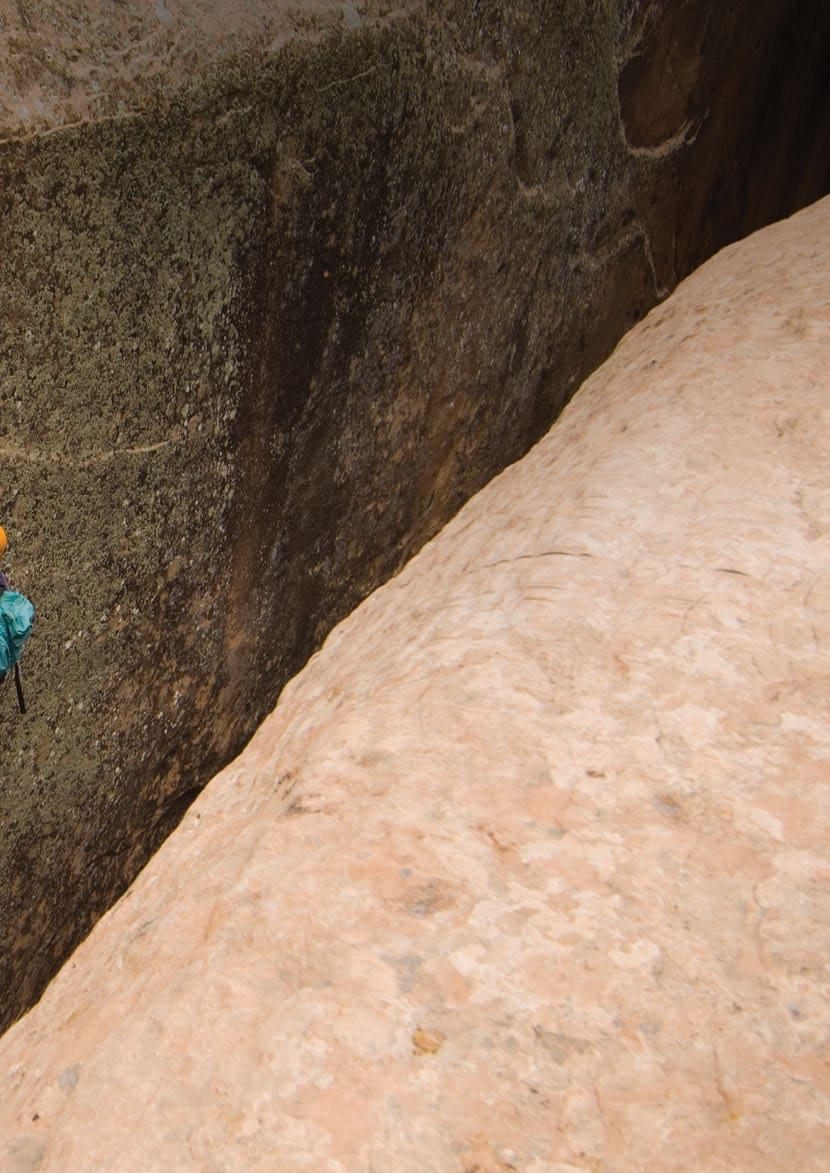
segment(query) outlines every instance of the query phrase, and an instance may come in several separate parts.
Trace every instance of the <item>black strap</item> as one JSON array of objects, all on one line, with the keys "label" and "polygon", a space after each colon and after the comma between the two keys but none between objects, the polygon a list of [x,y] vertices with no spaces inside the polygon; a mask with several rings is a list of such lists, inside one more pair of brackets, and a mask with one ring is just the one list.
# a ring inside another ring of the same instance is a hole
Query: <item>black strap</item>
[{"label": "black strap", "polygon": [[15,681],[17,696],[19,710],[21,714],[25,714],[27,710],[21,682],[19,666],[16,662],[14,667],[15,677]]}]

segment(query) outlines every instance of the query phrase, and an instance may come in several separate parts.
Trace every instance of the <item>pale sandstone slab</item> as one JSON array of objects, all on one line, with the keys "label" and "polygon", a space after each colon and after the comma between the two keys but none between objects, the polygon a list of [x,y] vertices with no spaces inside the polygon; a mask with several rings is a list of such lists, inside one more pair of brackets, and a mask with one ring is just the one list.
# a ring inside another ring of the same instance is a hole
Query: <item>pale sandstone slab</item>
[{"label": "pale sandstone slab", "polygon": [[530,455],[494,481],[402,573],[355,611],[291,685],[245,754],[218,776],[123,900],[105,917],[33,1010],[0,1044],[3,1169],[406,1170],[769,1170],[826,1168],[830,1151],[828,1040],[830,744],[830,200],[719,255],[634,330]]}]

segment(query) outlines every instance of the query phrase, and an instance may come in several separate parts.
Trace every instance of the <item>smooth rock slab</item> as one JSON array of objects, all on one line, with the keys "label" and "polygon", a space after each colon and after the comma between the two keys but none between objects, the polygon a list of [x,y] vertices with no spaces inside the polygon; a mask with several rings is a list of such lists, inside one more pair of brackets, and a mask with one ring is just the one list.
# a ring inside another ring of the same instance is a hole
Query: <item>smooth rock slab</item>
[{"label": "smooth rock slab", "polygon": [[719,255],[629,335],[533,452],[494,481],[398,576],[343,622],[288,689],[246,753],[216,778],[157,856],[0,1047],[0,1150],[8,1170],[561,1170],[801,1170],[825,1168],[830,1142],[827,1002],[830,738],[830,200]]}]

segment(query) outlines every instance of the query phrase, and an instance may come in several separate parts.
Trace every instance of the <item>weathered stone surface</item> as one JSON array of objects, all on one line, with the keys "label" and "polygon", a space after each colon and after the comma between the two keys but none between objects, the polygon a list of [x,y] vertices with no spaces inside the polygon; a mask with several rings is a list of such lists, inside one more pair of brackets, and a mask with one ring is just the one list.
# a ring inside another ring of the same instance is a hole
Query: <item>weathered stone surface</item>
[{"label": "weathered stone surface", "polygon": [[19,5],[5,12],[0,77],[6,133],[0,152],[0,447],[3,517],[15,540],[11,571],[40,607],[40,624],[26,661],[31,717],[5,722],[0,797],[0,1017],[7,1022],[36,996],[55,967],[163,839],[205,780],[234,755],[326,632],[440,528],[467,498],[543,433],[573,390],[629,326],[712,249],[825,189],[827,164],[827,5],[780,0],[635,4],[479,2],[301,6],[241,5],[167,0],[162,4]]},{"label": "weathered stone surface", "polygon": [[383,1170],[821,1170],[830,1144],[830,1077],[823,1057],[830,1020],[826,999],[830,690],[830,200],[719,255],[631,333],[534,451],[481,492],[406,568],[340,625],[283,696],[244,754],[214,780],[120,903],[100,922],[33,1011],[0,1042],[0,1144],[8,1170],[280,1169]]},{"label": "weathered stone surface", "polygon": [[[170,94],[210,60],[242,53],[262,57],[290,39],[316,37],[339,26],[349,26],[344,3],[334,0],[247,0],[242,4],[224,4],[209,0],[124,0],[103,4],[94,0],[38,0],[37,4],[19,0],[0,9],[0,125],[7,134],[20,136],[73,123],[121,115],[161,96]],[[368,0],[360,10],[374,19],[387,12],[390,6]]]}]

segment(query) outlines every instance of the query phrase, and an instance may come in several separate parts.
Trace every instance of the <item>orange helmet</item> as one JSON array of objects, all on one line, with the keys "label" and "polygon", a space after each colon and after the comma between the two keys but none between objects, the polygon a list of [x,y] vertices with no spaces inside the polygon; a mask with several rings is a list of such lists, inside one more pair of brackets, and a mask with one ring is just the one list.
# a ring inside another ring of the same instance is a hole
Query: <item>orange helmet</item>
[{"label": "orange helmet", "polygon": [[6,552],[9,544],[7,534],[1,525],[0,528],[0,557]]}]

